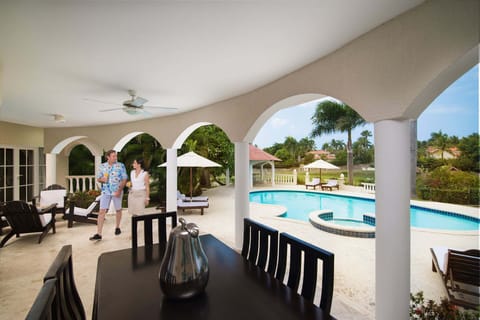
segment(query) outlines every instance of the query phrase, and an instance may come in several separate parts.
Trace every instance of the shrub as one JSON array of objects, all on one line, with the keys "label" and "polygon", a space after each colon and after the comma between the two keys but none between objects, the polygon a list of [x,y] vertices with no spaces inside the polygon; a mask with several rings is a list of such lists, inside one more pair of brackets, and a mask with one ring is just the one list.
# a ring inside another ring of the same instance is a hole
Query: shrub
[{"label": "shrub", "polygon": [[98,195],[100,195],[100,191],[96,190],[91,190],[87,191],[80,191],[73,194],[70,194],[68,198],[68,205],[69,207],[71,201],[75,202],[75,207],[86,208],[95,200]]},{"label": "shrub", "polygon": [[480,316],[480,310],[464,310],[451,303],[445,298],[441,300],[440,304],[438,304],[432,300],[425,301],[422,290],[414,295],[410,293],[410,309],[409,311],[410,319],[435,320],[477,320]]}]

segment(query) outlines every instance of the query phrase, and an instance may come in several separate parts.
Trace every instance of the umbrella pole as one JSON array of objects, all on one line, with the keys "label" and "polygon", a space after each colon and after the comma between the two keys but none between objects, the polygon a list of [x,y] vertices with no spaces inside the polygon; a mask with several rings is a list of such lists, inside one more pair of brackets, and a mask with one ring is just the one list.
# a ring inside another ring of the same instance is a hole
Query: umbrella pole
[{"label": "umbrella pole", "polygon": [[193,180],[192,171],[192,167],[190,167],[190,202],[192,202],[193,196]]}]

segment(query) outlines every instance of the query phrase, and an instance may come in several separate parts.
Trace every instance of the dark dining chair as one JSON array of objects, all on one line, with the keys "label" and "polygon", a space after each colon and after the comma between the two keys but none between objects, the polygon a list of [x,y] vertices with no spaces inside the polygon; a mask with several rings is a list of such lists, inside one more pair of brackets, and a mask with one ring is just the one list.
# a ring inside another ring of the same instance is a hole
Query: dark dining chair
[{"label": "dark dining chair", "polygon": [[43,285],[33,303],[25,319],[28,320],[51,320],[52,318],[53,303],[55,298],[56,290],[56,279],[48,279]]},{"label": "dark dining chair", "polygon": [[82,320],[86,319],[85,310],[75,284],[74,278],[72,256],[72,245],[64,245],[61,249],[44,277],[44,283],[52,279],[56,279],[56,292],[53,304],[53,319],[63,319]]},{"label": "dark dining chair", "polygon": [[[298,292],[301,276],[303,276],[301,291],[301,295],[308,300],[313,302],[317,284],[317,272],[319,259],[322,263],[322,275],[320,307],[328,313],[330,313],[333,295],[334,277],[334,254],[290,235],[287,233],[281,233],[279,243],[279,254],[276,278],[283,282],[288,266],[288,273],[287,286]],[[289,263],[286,262],[289,255]],[[302,261],[302,252],[303,254],[303,264]]]},{"label": "dark dining chair", "polygon": [[278,240],[278,231],[270,227],[254,221],[248,218],[244,218],[244,227],[242,251],[241,253],[243,257],[273,275],[274,275],[277,264]]},{"label": "dark dining chair", "polygon": [[0,248],[4,246],[9,239],[15,235],[18,237],[22,234],[29,233],[37,233],[41,232],[38,242],[39,244],[49,231],[51,228],[54,234],[56,232],[55,225],[56,204],[53,204],[39,211],[36,207],[24,201],[8,201],[2,205],[3,216],[6,218],[11,229],[9,233],[4,237],[0,243]]},{"label": "dark dining chair", "polygon": [[173,228],[177,226],[177,215],[176,211],[171,211],[169,212],[153,213],[149,213],[141,215],[133,215],[131,220],[132,232],[132,248],[138,248],[138,225],[140,221],[143,221],[144,227],[144,240],[145,246],[153,246],[153,221],[158,219],[158,231],[159,243],[167,243],[167,233],[166,224],[167,218],[171,217],[171,227]]}]

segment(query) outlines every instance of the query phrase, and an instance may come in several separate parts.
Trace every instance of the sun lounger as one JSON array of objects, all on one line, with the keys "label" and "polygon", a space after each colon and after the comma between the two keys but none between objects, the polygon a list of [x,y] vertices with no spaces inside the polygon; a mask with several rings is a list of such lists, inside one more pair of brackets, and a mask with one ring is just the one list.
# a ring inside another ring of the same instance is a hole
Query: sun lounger
[{"label": "sun lounger", "polygon": [[439,273],[448,296],[449,301],[456,305],[474,309],[480,307],[480,250],[475,249],[463,251],[441,247],[430,248],[432,255],[432,270]]},{"label": "sun lounger", "polygon": [[203,215],[204,211],[204,209],[209,207],[209,205],[208,201],[191,201],[193,202],[187,201],[183,201],[180,199],[178,199],[177,202],[177,208],[183,210],[181,211],[185,211],[187,209],[201,209],[201,215]]},{"label": "sun lounger", "polygon": [[68,222],[68,228],[73,227],[73,222],[79,222],[83,223],[96,224],[98,215],[92,212],[99,203],[101,195],[99,196],[86,208],[75,207],[73,202],[70,203],[70,207],[66,210],[66,215]]},{"label": "sun lounger", "polygon": [[326,184],[322,184],[321,186],[322,190],[327,190],[332,191],[334,187],[335,188],[338,190],[339,190],[339,185],[337,180],[335,180],[331,179],[333,180],[328,180]]},{"label": "sun lounger", "polygon": [[320,186],[321,184],[320,179],[318,178],[313,178],[311,182],[307,183],[305,183],[305,186],[307,190],[310,186],[311,187],[315,190],[317,186]]},{"label": "sun lounger", "polygon": [[208,202],[208,198],[209,197],[205,196],[187,197],[185,194],[179,193],[181,192],[177,190],[177,199],[179,199],[183,201],[198,202]]}]

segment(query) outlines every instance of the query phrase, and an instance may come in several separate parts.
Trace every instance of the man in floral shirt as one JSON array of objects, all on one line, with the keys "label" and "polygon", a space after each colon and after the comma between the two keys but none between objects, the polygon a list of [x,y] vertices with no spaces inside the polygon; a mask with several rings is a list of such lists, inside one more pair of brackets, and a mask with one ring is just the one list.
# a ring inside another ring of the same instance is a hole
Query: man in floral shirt
[{"label": "man in floral shirt", "polygon": [[117,153],[113,150],[109,150],[106,154],[107,162],[102,163],[97,174],[97,181],[102,183],[102,191],[100,201],[100,209],[97,222],[97,233],[90,238],[90,240],[102,240],[102,231],[106,212],[112,200],[116,211],[116,224],[115,235],[119,235],[121,232],[120,225],[122,213],[122,205],[123,189],[127,181],[128,177],[124,164],[117,161]]}]

